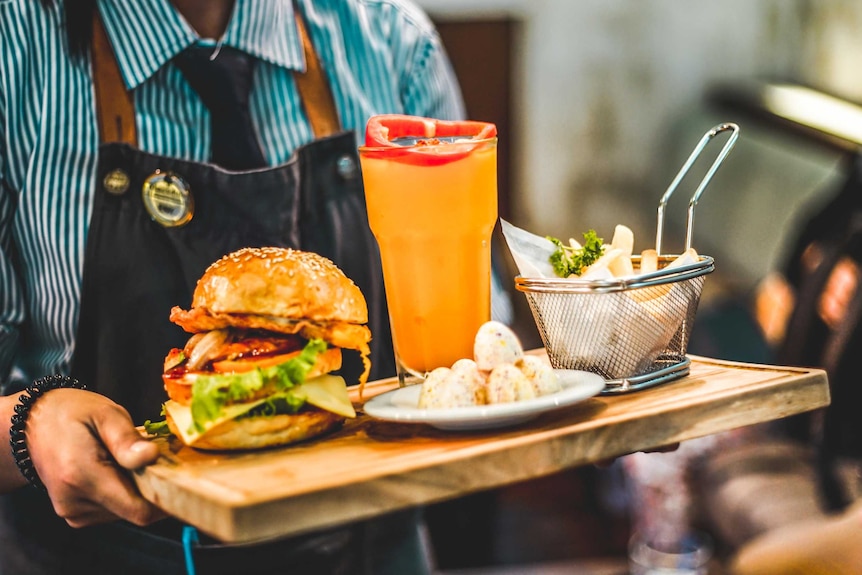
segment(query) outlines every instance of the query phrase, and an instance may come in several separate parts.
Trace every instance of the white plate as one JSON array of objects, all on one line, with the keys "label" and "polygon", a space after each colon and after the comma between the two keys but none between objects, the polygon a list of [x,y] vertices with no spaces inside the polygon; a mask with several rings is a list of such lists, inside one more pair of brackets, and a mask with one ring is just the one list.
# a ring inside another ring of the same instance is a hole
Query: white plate
[{"label": "white plate", "polygon": [[421,409],[417,407],[421,388],[420,384],[412,385],[387,392],[374,397],[364,404],[364,412],[377,419],[407,423],[425,423],[444,430],[478,430],[509,426],[529,420],[543,413],[574,404],[596,395],[604,388],[605,384],[603,377],[590,372],[571,370],[555,370],[563,389],[555,393],[528,400],[497,404],[439,409]]}]

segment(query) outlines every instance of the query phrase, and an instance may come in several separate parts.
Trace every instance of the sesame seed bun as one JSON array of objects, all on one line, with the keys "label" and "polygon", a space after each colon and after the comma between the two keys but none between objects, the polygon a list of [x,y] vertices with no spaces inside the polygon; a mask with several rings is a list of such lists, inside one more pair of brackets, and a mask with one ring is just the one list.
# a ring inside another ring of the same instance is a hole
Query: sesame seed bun
[{"label": "sesame seed bun", "polygon": [[335,321],[364,324],[368,321],[367,303],[359,288],[329,259],[314,253],[284,248],[267,247],[242,249],[225,256],[211,265],[197,283],[193,296],[192,308],[203,307],[215,313],[252,314],[294,319],[306,319],[314,321]]},{"label": "sesame seed bun", "polygon": [[[337,428],[344,422],[345,418],[336,414],[318,409],[311,409],[290,415],[260,416],[228,420],[214,427],[194,443],[194,448],[209,451],[224,451],[251,450],[291,444],[319,436]],[[169,428],[174,435],[180,436],[174,420],[166,413],[166,420]]]}]

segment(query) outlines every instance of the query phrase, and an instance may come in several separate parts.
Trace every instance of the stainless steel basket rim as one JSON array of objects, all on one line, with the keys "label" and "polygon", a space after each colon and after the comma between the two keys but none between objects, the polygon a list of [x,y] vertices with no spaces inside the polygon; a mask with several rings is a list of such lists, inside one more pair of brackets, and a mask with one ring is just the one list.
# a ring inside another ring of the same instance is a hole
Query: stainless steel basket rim
[{"label": "stainless steel basket rim", "polygon": [[[607,293],[652,286],[656,286],[695,278],[712,272],[715,268],[714,257],[699,254],[697,262],[668,269],[664,268],[657,271],[630,277],[598,280],[586,280],[578,278],[528,278],[521,276],[515,276],[516,290],[527,293]],[[659,258],[662,262],[668,263],[680,256],[674,255],[664,255]],[[632,256],[632,260],[636,262],[640,260],[640,256]]]},{"label": "stainless steel basket rim", "polygon": [[604,380],[606,387],[599,393],[603,395],[616,394],[639,390],[675,380],[688,375],[690,371],[691,359],[687,356],[659,356],[654,362],[650,370],[637,376],[630,376]]}]

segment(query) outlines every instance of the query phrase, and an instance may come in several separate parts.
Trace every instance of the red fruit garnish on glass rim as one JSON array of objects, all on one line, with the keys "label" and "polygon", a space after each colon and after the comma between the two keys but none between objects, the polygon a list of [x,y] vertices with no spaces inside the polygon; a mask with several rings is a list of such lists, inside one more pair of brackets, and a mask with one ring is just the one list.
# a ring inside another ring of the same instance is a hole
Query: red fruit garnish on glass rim
[{"label": "red fruit garnish on glass rim", "polygon": [[[367,122],[364,155],[372,157],[378,157],[382,159],[395,159],[401,162],[419,165],[438,165],[448,163],[465,157],[474,150],[477,143],[497,137],[496,126],[492,123],[473,121],[449,121],[413,116],[392,114],[374,116]],[[397,141],[403,138],[410,138],[414,141],[406,145]],[[442,139],[457,138],[456,142],[440,140]]]}]

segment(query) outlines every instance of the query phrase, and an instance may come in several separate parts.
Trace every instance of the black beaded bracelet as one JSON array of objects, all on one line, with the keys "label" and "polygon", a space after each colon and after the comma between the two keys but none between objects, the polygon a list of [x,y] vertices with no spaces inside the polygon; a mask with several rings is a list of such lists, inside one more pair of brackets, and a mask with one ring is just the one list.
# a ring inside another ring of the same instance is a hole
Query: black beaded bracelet
[{"label": "black beaded bracelet", "polygon": [[34,467],[27,446],[25,429],[30,410],[35,401],[46,392],[54,389],[65,388],[86,389],[86,386],[75,379],[68,376],[58,375],[51,375],[36,380],[26,388],[18,398],[19,402],[14,408],[15,414],[11,417],[10,436],[10,444],[13,456],[17,466],[22,474],[32,486],[44,490],[45,488]]}]

